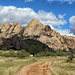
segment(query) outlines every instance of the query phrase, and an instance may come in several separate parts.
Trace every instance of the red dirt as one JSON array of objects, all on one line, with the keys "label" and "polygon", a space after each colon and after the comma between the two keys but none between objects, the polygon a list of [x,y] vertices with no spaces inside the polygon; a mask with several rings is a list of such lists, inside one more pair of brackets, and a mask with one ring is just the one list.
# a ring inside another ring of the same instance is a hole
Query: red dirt
[{"label": "red dirt", "polygon": [[47,62],[44,63],[44,64],[37,62],[39,63],[35,63],[24,67],[15,75],[53,75],[51,71],[49,70],[50,66],[51,63]]}]

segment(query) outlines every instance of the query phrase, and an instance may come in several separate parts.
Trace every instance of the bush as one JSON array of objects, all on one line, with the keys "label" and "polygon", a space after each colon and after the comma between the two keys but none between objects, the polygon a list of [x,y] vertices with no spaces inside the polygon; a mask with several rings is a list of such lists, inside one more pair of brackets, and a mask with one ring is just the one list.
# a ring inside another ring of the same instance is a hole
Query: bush
[{"label": "bush", "polygon": [[15,51],[11,49],[12,50],[8,50],[10,51],[6,53],[2,53],[2,56],[9,57],[16,57],[16,55]]},{"label": "bush", "polygon": [[26,53],[26,50],[22,49],[22,50],[17,52],[17,57],[24,58],[29,56],[30,55],[27,51]]},{"label": "bush", "polygon": [[25,52],[27,51],[23,49],[20,51],[15,51],[12,49],[10,50],[9,51],[9,52],[4,53],[0,52],[0,56],[11,57],[18,57],[22,58],[30,56],[31,55],[27,52]]},{"label": "bush", "polygon": [[9,57],[9,53],[8,53],[5,51],[0,51],[0,56],[2,56]]},{"label": "bush", "polygon": [[67,62],[72,62],[72,60],[68,58],[66,61]]},{"label": "bush", "polygon": [[4,53],[0,52],[0,56],[3,56],[3,54]]},{"label": "bush", "polygon": [[71,56],[70,54],[66,62],[72,62],[74,57],[74,56],[71,52]]},{"label": "bush", "polygon": [[52,56],[53,54],[54,53],[47,51],[43,51],[45,52],[40,52],[35,55],[39,57],[42,56]]},{"label": "bush", "polygon": [[16,54],[14,50],[12,48],[10,51],[9,49],[8,55],[9,53],[9,57],[16,57]]},{"label": "bush", "polygon": [[56,56],[67,56],[68,53],[59,49],[60,50],[56,50],[55,52]]},{"label": "bush", "polygon": [[41,46],[37,45],[31,45],[33,46],[29,46],[26,48],[27,52],[28,52],[34,56],[36,54],[44,50],[43,49]]}]

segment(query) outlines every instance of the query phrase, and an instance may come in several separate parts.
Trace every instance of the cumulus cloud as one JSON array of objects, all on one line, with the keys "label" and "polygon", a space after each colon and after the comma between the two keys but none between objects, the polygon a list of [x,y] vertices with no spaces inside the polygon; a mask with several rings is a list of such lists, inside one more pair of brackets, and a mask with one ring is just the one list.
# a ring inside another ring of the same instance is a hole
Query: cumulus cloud
[{"label": "cumulus cloud", "polygon": [[64,19],[64,17],[66,14],[61,15],[60,13],[58,16],[58,18],[63,19]]},{"label": "cumulus cloud", "polygon": [[64,29],[58,29],[54,28],[54,30],[55,30],[61,34],[62,35],[74,36],[72,32],[71,34],[70,31],[71,30],[67,29],[62,30]]},{"label": "cumulus cloud", "polygon": [[66,2],[70,4],[73,4],[71,3],[75,2],[75,0],[46,0],[49,2],[57,2],[55,1],[62,3]]},{"label": "cumulus cloud", "polygon": [[51,12],[48,13],[42,10],[40,11],[37,12],[39,13],[34,12],[34,10],[30,8],[17,8],[13,6],[0,6],[0,25],[3,21],[5,24],[6,21],[10,21],[11,23],[15,21],[17,22],[21,22],[23,26],[24,25],[25,25],[29,22],[34,18],[36,18],[40,20],[43,24],[46,24],[54,26],[58,26],[63,25],[67,23],[64,19],[60,19],[55,16],[57,15],[55,15]]},{"label": "cumulus cloud", "polygon": [[33,0],[26,0],[23,2],[33,2]]},{"label": "cumulus cloud", "polygon": [[37,16],[40,21],[44,24],[46,25],[49,24],[47,25],[58,26],[63,25],[67,23],[64,19],[62,20],[60,20],[60,19],[56,17],[56,15],[51,12],[48,13],[42,10],[40,11],[38,11]]},{"label": "cumulus cloud", "polygon": [[21,22],[23,26],[24,25],[27,24],[33,17],[34,19],[37,14],[31,9],[29,8],[17,8],[13,6],[0,6],[0,25],[3,21],[5,24],[6,21],[10,21],[11,23],[15,21],[17,22]]},{"label": "cumulus cloud", "polygon": [[[37,14],[33,9],[29,8],[18,8],[14,6],[0,6],[0,25],[3,21],[4,24],[6,21],[10,21],[8,22],[13,23],[15,20],[17,23],[21,22],[22,26],[26,26],[27,24],[28,23],[33,19],[37,18],[38,19],[45,25],[50,25],[52,29],[53,28],[54,30],[54,26],[58,26],[58,27],[67,23],[62,16],[64,15],[60,15],[60,17],[56,17],[56,15],[54,13],[50,12],[46,12],[42,10],[40,12],[39,10]],[[60,19],[61,18],[63,19]],[[59,30],[59,32],[60,32],[60,31]]]},{"label": "cumulus cloud", "polygon": [[73,33],[75,36],[75,16],[71,16],[73,17],[70,17],[69,21],[70,21],[71,26],[70,33]]}]

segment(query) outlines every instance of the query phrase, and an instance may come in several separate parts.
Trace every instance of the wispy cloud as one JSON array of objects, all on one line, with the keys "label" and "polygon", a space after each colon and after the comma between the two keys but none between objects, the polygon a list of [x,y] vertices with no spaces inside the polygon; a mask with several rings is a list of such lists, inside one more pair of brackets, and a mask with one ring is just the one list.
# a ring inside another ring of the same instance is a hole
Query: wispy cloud
[{"label": "wispy cloud", "polygon": [[66,16],[66,14],[61,15],[60,13],[58,16],[60,19],[64,19],[64,16]]},{"label": "wispy cloud", "polygon": [[26,0],[23,2],[33,2],[33,0]]},{"label": "wispy cloud", "polygon": [[66,2],[70,4],[73,4],[71,3],[75,2],[75,0],[46,0],[49,2],[58,2],[62,3]]}]

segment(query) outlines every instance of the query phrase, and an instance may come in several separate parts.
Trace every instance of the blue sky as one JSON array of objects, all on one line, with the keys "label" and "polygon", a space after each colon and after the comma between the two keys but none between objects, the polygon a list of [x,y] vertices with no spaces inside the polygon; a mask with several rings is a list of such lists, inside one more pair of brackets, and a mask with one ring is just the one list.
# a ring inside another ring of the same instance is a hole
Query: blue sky
[{"label": "blue sky", "polygon": [[0,25],[3,21],[5,23],[6,21],[10,21],[12,23],[13,21],[22,22],[20,23],[24,26],[26,26],[29,21],[34,18],[38,18],[43,24],[47,24],[51,26],[53,29],[57,31],[63,35],[73,35],[74,37],[75,33],[75,21],[74,23],[75,17],[75,0],[0,0],[0,7],[1,11],[0,13],[0,17],[1,21],[0,19]]}]

